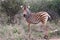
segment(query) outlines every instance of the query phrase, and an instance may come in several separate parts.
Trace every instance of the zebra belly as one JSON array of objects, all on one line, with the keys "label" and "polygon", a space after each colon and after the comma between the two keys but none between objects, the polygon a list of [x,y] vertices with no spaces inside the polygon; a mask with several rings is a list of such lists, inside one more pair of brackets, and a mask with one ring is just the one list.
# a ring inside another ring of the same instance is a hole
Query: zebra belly
[{"label": "zebra belly", "polygon": [[37,24],[41,21],[37,18],[35,18],[31,16],[31,18],[30,16],[27,20],[26,18],[27,22],[34,24]]}]

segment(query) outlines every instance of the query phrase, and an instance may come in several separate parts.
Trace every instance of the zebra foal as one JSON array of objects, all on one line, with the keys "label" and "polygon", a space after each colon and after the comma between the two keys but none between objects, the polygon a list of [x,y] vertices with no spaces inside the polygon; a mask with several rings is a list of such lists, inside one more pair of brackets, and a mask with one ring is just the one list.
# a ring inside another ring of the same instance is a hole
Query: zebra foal
[{"label": "zebra foal", "polygon": [[[26,20],[28,23],[28,32],[30,32],[30,24],[38,24],[40,22],[43,24],[40,26],[44,27],[44,30],[45,34],[44,39],[46,36],[46,40],[48,36],[48,28],[46,26],[48,18],[50,18],[50,16],[47,12],[43,11],[35,13],[33,13],[29,10],[29,6],[23,5],[25,6],[21,6],[21,7],[23,11],[23,15]],[[30,38],[30,33],[29,36]]]}]

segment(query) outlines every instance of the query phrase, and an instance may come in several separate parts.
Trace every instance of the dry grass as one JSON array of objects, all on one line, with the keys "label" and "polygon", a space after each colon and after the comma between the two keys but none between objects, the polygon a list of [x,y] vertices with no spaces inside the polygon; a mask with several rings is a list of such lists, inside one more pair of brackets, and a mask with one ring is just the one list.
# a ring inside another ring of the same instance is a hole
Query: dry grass
[{"label": "dry grass", "polygon": [[[12,25],[0,25],[0,40],[27,40],[28,39],[28,32],[27,29],[29,28],[27,27],[27,22],[25,22],[25,20],[22,20],[20,25],[19,25],[16,24],[13,26]],[[40,29],[40,24],[37,24],[35,25],[35,24],[31,25],[31,39],[30,40],[41,40],[41,37],[43,36],[43,32],[40,32],[42,30]],[[54,30],[57,29],[59,30],[59,26],[54,24],[54,23],[48,23],[48,25],[50,30],[49,30],[49,32]],[[54,39],[50,39],[50,40],[54,40]],[[55,36],[57,36],[55,35]],[[55,39],[55,40],[57,40]],[[54,37],[54,36],[53,36]],[[51,37],[52,38],[52,37]],[[60,40],[60,39],[59,40]]]}]

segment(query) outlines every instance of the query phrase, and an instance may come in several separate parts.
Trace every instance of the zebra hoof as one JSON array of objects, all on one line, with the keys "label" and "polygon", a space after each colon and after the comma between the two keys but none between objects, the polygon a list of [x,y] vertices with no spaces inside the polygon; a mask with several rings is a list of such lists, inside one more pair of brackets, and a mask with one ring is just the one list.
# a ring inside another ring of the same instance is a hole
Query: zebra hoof
[{"label": "zebra hoof", "polygon": [[47,34],[46,36],[45,34],[44,39],[46,39],[47,40],[48,38]]}]

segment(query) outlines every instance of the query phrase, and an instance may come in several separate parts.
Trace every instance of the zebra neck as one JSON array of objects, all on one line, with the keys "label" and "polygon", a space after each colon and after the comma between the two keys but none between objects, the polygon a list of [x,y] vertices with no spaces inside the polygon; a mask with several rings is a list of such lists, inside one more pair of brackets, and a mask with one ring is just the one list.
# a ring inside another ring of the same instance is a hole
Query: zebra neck
[{"label": "zebra neck", "polygon": [[31,12],[28,8],[27,10],[26,8],[27,12],[28,15],[32,13]]}]

